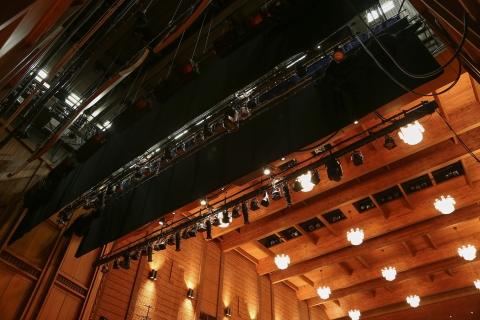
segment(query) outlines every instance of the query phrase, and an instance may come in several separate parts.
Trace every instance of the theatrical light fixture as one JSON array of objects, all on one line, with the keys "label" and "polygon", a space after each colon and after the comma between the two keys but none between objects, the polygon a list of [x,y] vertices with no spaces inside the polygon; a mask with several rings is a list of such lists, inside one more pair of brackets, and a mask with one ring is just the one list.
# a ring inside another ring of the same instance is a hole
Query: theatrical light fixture
[{"label": "theatrical light fixture", "polygon": [[113,269],[119,269],[119,260],[117,259],[115,259],[113,265]]},{"label": "theatrical light fixture", "polygon": [[65,221],[61,218],[57,220],[57,224],[59,228],[63,228],[65,225]]},{"label": "theatrical light fixture", "polygon": [[162,217],[161,219],[160,217],[159,223],[161,226],[165,226],[166,224],[166,219]]},{"label": "theatrical light fixture", "polygon": [[412,307],[415,308],[419,306],[420,300],[419,296],[415,295],[411,295],[406,298],[407,303]]},{"label": "theatrical light fixture", "polygon": [[189,237],[196,237],[197,231],[194,225],[188,232]]},{"label": "theatrical light fixture", "polygon": [[168,239],[167,241],[167,245],[172,246],[175,244],[175,240],[172,234]]},{"label": "theatrical light fixture", "polygon": [[225,315],[230,317],[231,315],[231,308],[229,307],[228,306],[225,310]]},{"label": "theatrical light fixture", "polygon": [[205,220],[201,220],[197,225],[197,231],[202,233],[206,231],[207,230],[206,225],[206,224]]},{"label": "theatrical light fixture", "polygon": [[288,207],[293,205],[291,198],[290,190],[288,184],[284,184],[282,187],[284,195],[285,195],[286,205]]},{"label": "theatrical light fixture", "polygon": [[220,223],[221,223],[219,218],[217,214],[216,217],[215,215],[212,222],[212,226],[218,227],[219,225],[220,227]]},{"label": "theatrical light fixture", "polygon": [[359,320],[359,319],[361,315],[360,311],[358,310],[350,310],[348,313],[351,319],[354,320]]},{"label": "theatrical light fixture", "polygon": [[423,138],[423,133],[425,130],[423,126],[422,126],[417,120],[410,124],[409,124],[405,127],[400,127],[400,130],[398,134],[401,139],[406,143],[410,145],[415,145],[421,142]]},{"label": "theatrical light fixture", "polygon": [[452,213],[455,209],[455,205],[456,203],[454,199],[449,195],[448,194],[446,198],[442,195],[440,199],[435,199],[434,205],[436,209],[442,213],[443,214],[448,214]]},{"label": "theatrical light fixture", "polygon": [[238,112],[238,115],[240,119],[244,120],[250,116],[251,115],[250,110],[247,106],[242,106]]},{"label": "theatrical light fixture", "polygon": [[240,217],[241,216],[240,211],[238,205],[235,205],[233,209],[232,210],[232,218],[235,219]]},{"label": "theatrical light fixture", "polygon": [[257,199],[258,198],[253,198],[250,203],[250,210],[255,211],[260,209],[259,203]]},{"label": "theatrical light fixture", "polygon": [[119,266],[126,270],[130,269],[131,265],[130,255],[127,253],[123,255],[123,259],[124,260],[120,261]]},{"label": "theatrical light fixture", "polygon": [[189,290],[188,288],[187,296],[188,298],[193,299],[194,297],[194,290],[190,288]]},{"label": "theatrical light fixture", "polygon": [[317,170],[315,169],[312,174],[312,176],[310,180],[311,183],[316,186],[317,185],[321,182],[320,176]]},{"label": "theatrical light fixture", "polygon": [[187,229],[184,229],[183,233],[182,231],[182,237],[181,235],[182,239],[183,239],[185,240],[190,238],[190,235]]},{"label": "theatrical light fixture", "polygon": [[340,163],[337,159],[333,158],[326,163],[327,173],[329,180],[338,182],[341,181],[343,175],[343,171]]},{"label": "theatrical light fixture", "polygon": [[364,233],[362,229],[356,228],[356,230],[352,229],[349,231],[347,231],[347,237],[348,241],[350,241],[352,245],[360,245],[363,241],[364,237]]},{"label": "theatrical light fixture", "polygon": [[165,240],[163,240],[158,242],[153,246],[153,250],[158,251],[164,250],[166,249],[166,245]]},{"label": "theatrical light fixture", "polygon": [[202,206],[206,206],[207,204],[207,200],[204,196],[202,199],[201,197],[200,203]]},{"label": "theatrical light fixture", "polygon": [[272,200],[276,201],[282,198],[282,195],[279,187],[274,187],[272,193]]},{"label": "theatrical light fixture", "polygon": [[175,244],[176,248],[175,251],[181,251],[180,245],[181,243],[181,236],[179,232],[178,231],[175,235]]},{"label": "theatrical light fixture", "polygon": [[304,192],[308,192],[312,190],[315,185],[311,182],[312,178],[312,175],[311,171],[307,171],[307,172],[301,175],[294,181],[293,186],[293,190],[296,192],[302,191]]},{"label": "theatrical light fixture", "polygon": [[471,261],[475,259],[476,257],[476,249],[473,245],[467,244],[469,245],[465,246],[464,245],[460,248],[458,248],[458,252],[461,257],[462,257],[467,261]]},{"label": "theatrical light fixture", "polygon": [[106,264],[102,266],[101,271],[101,272],[105,274],[109,272],[109,269],[108,264]]},{"label": "theatrical light fixture", "polygon": [[324,299],[328,299],[331,293],[331,289],[329,287],[323,286],[324,287],[319,287],[317,290],[317,294],[318,294],[320,298]]},{"label": "theatrical light fixture", "polygon": [[479,281],[478,279],[474,281],[474,284],[476,288],[480,290],[480,279]]},{"label": "theatrical light fixture", "polygon": [[382,276],[388,281],[393,281],[396,277],[397,271],[396,273],[396,268],[390,266],[390,267],[382,269]]},{"label": "theatrical light fixture", "polygon": [[242,205],[242,213],[244,220],[244,224],[248,224],[250,223],[249,220],[249,212],[248,207],[246,202],[243,202]]},{"label": "theatrical light fixture", "polygon": [[212,234],[211,236],[212,228],[212,227],[210,219],[207,219],[206,224],[206,230],[207,234],[206,239],[212,239]]},{"label": "theatrical light fixture", "polygon": [[355,166],[359,166],[363,164],[364,162],[364,157],[362,153],[358,150],[354,150],[351,156],[351,160],[352,162]]},{"label": "theatrical light fixture", "polygon": [[283,255],[277,255],[274,259],[274,261],[278,268],[282,270],[287,269],[290,262],[290,257],[287,255],[281,254]]},{"label": "theatrical light fixture", "polygon": [[383,145],[383,147],[387,149],[387,150],[391,150],[397,147],[397,146],[394,139],[388,135],[385,136],[385,141]]},{"label": "theatrical light fixture", "polygon": [[131,255],[131,259],[134,260],[139,260],[140,254],[140,253],[139,249],[136,249],[133,255]]},{"label": "theatrical light fixture", "polygon": [[345,59],[346,55],[344,50],[343,47],[340,46],[335,49],[332,55],[332,59],[336,62],[338,63]]},{"label": "theatrical light fixture", "polygon": [[142,248],[141,253],[142,256],[147,256],[148,254],[147,247],[143,247],[145,248]]},{"label": "theatrical light fixture", "polygon": [[218,218],[220,222],[219,227],[224,228],[228,227],[229,225],[232,221],[232,219],[227,210],[224,210],[218,214]]},{"label": "theatrical light fixture", "polygon": [[265,175],[269,175],[271,174],[271,170],[270,167],[266,166],[265,168],[264,166],[263,172]]},{"label": "theatrical light fixture", "polygon": [[270,203],[270,201],[269,196],[267,191],[265,191],[265,195],[263,199],[261,200],[260,204],[264,207],[268,207]]},{"label": "theatrical light fixture", "polygon": [[147,260],[148,262],[152,262],[153,260],[153,249],[152,245],[149,244],[147,247]]}]

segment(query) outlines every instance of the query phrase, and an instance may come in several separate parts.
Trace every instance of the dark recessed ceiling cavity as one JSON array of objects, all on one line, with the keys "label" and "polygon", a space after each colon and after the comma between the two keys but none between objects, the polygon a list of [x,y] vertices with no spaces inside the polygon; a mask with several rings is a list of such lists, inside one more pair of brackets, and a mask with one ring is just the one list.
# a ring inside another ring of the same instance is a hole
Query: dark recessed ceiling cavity
[{"label": "dark recessed ceiling cavity", "polygon": [[398,186],[395,186],[383,191],[376,194],[374,194],[374,198],[376,199],[379,204],[383,204],[399,199],[403,197],[403,195]]},{"label": "dark recessed ceiling cavity", "polygon": [[336,210],[326,213],[322,215],[330,224],[338,222],[342,220],[346,219],[346,217],[342,212],[340,209],[336,209]]},{"label": "dark recessed ceiling cavity", "polygon": [[464,169],[460,161],[457,162],[432,172],[432,175],[437,185],[444,182],[462,175],[464,175]]},{"label": "dark recessed ceiling cavity", "polygon": [[401,184],[406,194],[410,194],[433,186],[433,183],[427,173],[426,175],[424,175]]},{"label": "dark recessed ceiling cavity", "polygon": [[304,222],[300,223],[299,224],[300,227],[307,232],[311,232],[317,229],[319,229],[323,227],[324,225],[319,219],[315,217],[315,218],[309,220]]}]

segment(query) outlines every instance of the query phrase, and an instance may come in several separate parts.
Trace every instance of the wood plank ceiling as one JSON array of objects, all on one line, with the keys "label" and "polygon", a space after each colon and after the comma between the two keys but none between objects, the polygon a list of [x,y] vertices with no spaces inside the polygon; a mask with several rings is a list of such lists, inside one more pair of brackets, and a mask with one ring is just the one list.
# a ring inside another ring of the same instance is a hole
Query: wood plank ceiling
[{"label": "wood plank ceiling", "polygon": [[[458,256],[457,248],[463,245],[471,244],[479,248],[480,212],[480,164],[468,154],[438,114],[420,120],[425,129],[423,141],[415,146],[406,145],[394,134],[398,147],[392,150],[384,149],[382,139],[361,148],[366,163],[356,168],[347,156],[339,159],[345,172],[341,182],[329,181],[324,167],[318,167],[322,181],[311,192],[292,192],[293,207],[285,207],[285,200],[271,202],[269,207],[250,212],[250,224],[244,225],[241,218],[235,220],[226,228],[214,228],[212,236],[220,240],[223,251],[235,250],[257,265],[259,275],[269,274],[273,283],[283,282],[295,290],[299,300],[306,300],[309,306],[322,305],[331,319],[348,317],[348,309],[361,309],[363,319],[410,308],[405,300],[408,295],[415,294],[421,297],[421,304],[432,304],[452,298],[468,296],[477,293],[473,281],[480,277],[480,263],[474,261],[470,263]],[[452,90],[436,98],[440,111],[459,136],[474,153],[480,150],[480,105],[476,92],[478,84],[465,72],[459,82]],[[350,125],[330,142],[334,145],[380,122],[376,115],[368,115],[357,125]],[[456,211],[449,215],[441,215],[433,206],[435,198],[448,194],[456,199]],[[453,164],[460,165],[459,175],[437,184],[433,172]],[[346,232],[352,228],[362,228],[365,234],[365,240],[360,246],[353,246],[347,241]],[[278,254],[289,254],[291,262],[287,270],[279,270],[272,259]],[[309,152],[298,152],[271,164],[274,169],[293,158],[300,160],[309,157]],[[391,283],[382,278],[381,269],[389,266],[397,268],[397,278]],[[385,203],[378,194],[392,187],[398,188],[393,200]],[[333,290],[330,298],[323,300],[317,296],[317,287],[327,285]],[[423,177],[427,184],[416,190],[404,183]],[[321,227],[313,230],[302,228],[302,223],[315,218]],[[324,215],[339,209],[345,218],[334,222]],[[200,209],[197,203],[178,210],[186,216]],[[272,246],[265,246],[264,238],[277,235],[281,242]],[[231,187],[225,192],[228,197],[249,185]],[[398,113],[398,108],[381,108],[390,112],[381,115],[387,117]],[[411,101],[401,109],[406,109],[430,97]],[[298,234],[289,240],[287,229]],[[266,177],[260,177],[248,183],[253,184]],[[365,200],[363,207],[359,200]]]}]

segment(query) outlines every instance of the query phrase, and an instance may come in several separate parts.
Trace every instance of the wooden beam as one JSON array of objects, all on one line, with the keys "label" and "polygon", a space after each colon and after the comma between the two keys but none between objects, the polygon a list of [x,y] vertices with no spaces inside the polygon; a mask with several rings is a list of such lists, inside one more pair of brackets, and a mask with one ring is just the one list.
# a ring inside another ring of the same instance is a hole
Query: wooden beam
[{"label": "wooden beam", "polygon": [[356,258],[361,262],[363,266],[369,270],[371,270],[370,264],[361,256],[357,256]]},{"label": "wooden beam", "polygon": [[407,242],[408,241],[403,241],[402,243],[409,253],[411,255],[412,255],[414,258],[416,254],[416,250],[410,246]]},{"label": "wooden beam", "polygon": [[312,287],[315,287],[315,283],[310,279],[304,275],[298,275],[299,279],[306,283],[308,285]]},{"label": "wooden beam", "polygon": [[[375,179],[369,179],[360,185],[348,183],[337,185],[335,192],[331,190],[326,191],[318,186],[309,193],[309,203],[308,207],[296,206],[287,209],[285,215],[274,213],[257,220],[251,220],[249,225],[242,226],[242,234],[221,244],[224,251],[232,250],[235,246],[240,246],[254,239],[261,239],[266,235],[274,232],[283,230],[289,226],[305,221],[314,217],[330,211],[334,208],[351,203],[366,197],[370,194],[384,190],[389,187],[394,186],[399,181],[405,181],[430,171],[434,168],[439,168],[467,156],[465,149],[457,145],[451,145],[447,140],[436,145],[419,151],[398,163],[392,172],[375,175]],[[476,134],[480,134],[480,129],[476,128],[463,136],[463,140],[473,151],[480,150],[480,141],[474,138]],[[242,222],[238,219],[231,222],[231,228],[214,228],[214,236],[226,233],[239,226]],[[473,115],[467,112],[468,117],[473,121],[478,120],[480,126],[480,115]],[[365,167],[364,173],[369,172],[365,163],[361,168]],[[357,170],[355,166],[352,170]],[[424,141],[421,145],[428,142]]]},{"label": "wooden beam", "polygon": [[312,244],[316,245],[318,239],[315,238],[311,233],[307,232],[297,224],[295,224],[294,227],[303,235],[308,238],[308,239]]},{"label": "wooden beam", "polygon": [[397,184],[398,187],[403,195],[405,200],[406,200],[407,204],[407,206],[410,210],[414,210],[414,207],[409,197],[406,193],[401,185],[402,184]]},{"label": "wooden beam", "polygon": [[[444,118],[449,122],[450,122],[450,118],[447,112],[446,111],[440,96],[436,95],[435,94],[434,99],[437,103],[439,112],[442,116]],[[452,134],[452,138],[455,144],[458,144],[458,140],[456,136]],[[438,91],[433,91],[434,94],[438,93],[436,92]]]},{"label": "wooden beam", "polygon": [[469,76],[471,82],[472,88],[472,89],[474,93],[476,101],[480,104],[480,84],[476,82],[474,78],[470,75]]},{"label": "wooden beam", "polygon": [[[336,229],[321,215],[317,215],[317,217],[325,226],[330,232],[333,235],[337,237],[339,236],[339,235]],[[317,245],[320,240],[321,240],[320,236],[316,243]]]},{"label": "wooden beam", "polygon": [[296,286],[291,282],[289,280],[285,280],[282,282],[291,288],[295,291],[298,291],[299,290],[297,286]]},{"label": "wooden beam", "polygon": [[377,297],[376,296],[376,290],[374,289],[370,290],[367,291],[371,294],[372,294],[373,298]]},{"label": "wooden beam", "polygon": [[336,305],[340,307],[341,305],[339,300],[332,300],[332,302],[336,304]]},{"label": "wooden beam", "polygon": [[[396,279],[391,282],[394,283],[398,283],[415,278],[424,277],[444,270],[450,268],[458,267],[470,263],[458,256],[453,256],[455,257],[425,265],[409,270],[397,273]],[[388,285],[385,285],[385,279],[383,277],[354,285],[349,287],[343,288],[333,291],[329,298],[324,300],[317,297],[306,299],[309,306],[315,305],[336,299],[340,299],[349,296],[353,294],[383,287],[392,292]],[[303,300],[304,296],[296,296],[301,300]],[[433,279],[432,275],[431,279]]]},{"label": "wooden beam", "polygon": [[312,271],[317,270],[329,265],[351,259],[359,255],[362,255],[378,249],[403,242],[450,226],[456,224],[478,218],[480,214],[480,206],[475,205],[471,205],[456,210],[454,215],[440,215],[393,231],[364,241],[361,246],[348,246],[335,251],[318,256],[294,265],[290,265],[288,269],[275,271],[270,274],[271,282],[276,283],[289,278]]},{"label": "wooden beam", "polygon": [[368,196],[382,214],[385,219],[388,219],[389,217],[389,213],[384,209],[382,207],[377,201],[373,195],[368,195]]},{"label": "wooden beam", "polygon": [[351,276],[353,273],[353,269],[344,261],[342,262],[337,263],[345,273],[349,276]]},{"label": "wooden beam", "polygon": [[258,249],[267,255],[273,258],[275,257],[275,253],[273,252],[269,249],[265,247],[257,241],[255,240],[251,241],[250,243],[253,245]]},{"label": "wooden beam", "polygon": [[436,246],[431,237],[430,234],[426,234],[425,237],[426,240],[430,247],[435,250],[438,250],[437,246]]},{"label": "wooden beam", "polygon": [[433,283],[434,281],[434,275],[432,274],[427,274],[426,276],[429,281]]},{"label": "wooden beam", "polygon": [[250,254],[241,248],[239,247],[234,250],[236,251],[243,256],[252,262],[257,265],[259,264],[259,261],[254,257]]},{"label": "wooden beam", "polygon": [[389,286],[386,285],[383,287],[391,293],[392,293],[395,291]]},{"label": "wooden beam", "polygon": [[474,186],[471,176],[470,171],[467,167],[466,164],[465,159],[461,159],[461,163],[464,169],[464,177],[467,184],[468,185],[469,185],[473,190]]},{"label": "wooden beam", "polygon": [[452,271],[450,270],[452,269],[447,269],[446,268],[445,273],[451,277],[453,277],[454,276]]},{"label": "wooden beam", "polygon": [[390,164],[386,164],[385,166],[388,172],[392,171],[390,166],[388,165]]}]

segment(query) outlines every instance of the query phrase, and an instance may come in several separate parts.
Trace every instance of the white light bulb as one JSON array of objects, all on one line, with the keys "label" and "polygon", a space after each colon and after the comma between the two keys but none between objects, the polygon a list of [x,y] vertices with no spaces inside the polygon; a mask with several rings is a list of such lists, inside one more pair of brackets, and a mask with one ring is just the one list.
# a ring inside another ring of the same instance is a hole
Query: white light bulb
[{"label": "white light bulb", "polygon": [[311,182],[312,175],[310,171],[308,171],[308,172],[302,175],[301,175],[297,178],[299,182],[300,182],[302,186],[302,190],[300,191],[307,192],[308,192],[312,190],[315,185]]},{"label": "white light bulb", "polygon": [[393,281],[396,277],[396,273],[397,275],[396,269],[393,267],[390,267],[382,269],[382,276],[388,281]]},{"label": "white light bulb", "polygon": [[460,256],[464,258],[465,260],[470,261],[474,260],[476,257],[476,248],[473,246],[469,244],[466,246],[463,245],[461,248],[458,248],[458,252]]},{"label": "white light bulb", "polygon": [[419,306],[420,299],[419,296],[415,295],[411,295],[406,298],[407,303],[412,307],[415,308]]},{"label": "white light bulb", "polygon": [[281,254],[283,255],[277,255],[274,259],[275,263],[279,269],[283,270],[287,268],[290,262],[290,259],[288,255]]},{"label": "white light bulb", "polygon": [[351,319],[354,320],[359,320],[359,319],[361,315],[360,311],[358,310],[351,310],[348,312]]},{"label": "white light bulb", "polygon": [[417,121],[416,120],[413,124],[409,124],[405,127],[400,127],[400,130],[398,134],[401,139],[406,143],[410,145],[415,145],[422,141],[423,137],[423,134],[422,134],[425,130],[421,124]]},{"label": "white light bulb", "polygon": [[328,299],[331,293],[331,291],[329,287],[324,286],[317,289],[317,292],[320,298],[324,299]]},{"label": "white light bulb", "polygon": [[352,245],[359,245],[363,242],[364,236],[364,231],[358,228],[356,230],[352,229],[349,231],[347,231],[347,237],[348,241],[350,241]]}]

